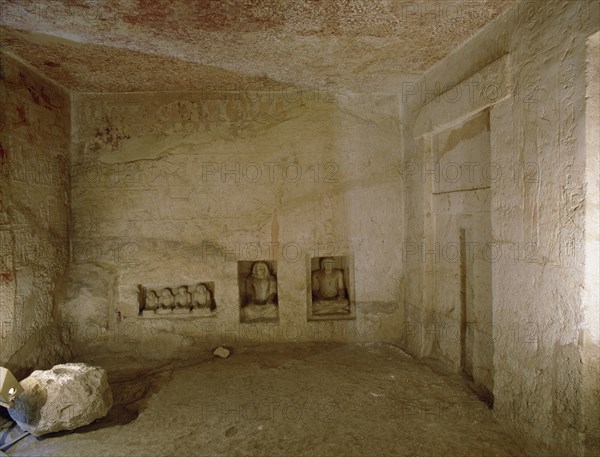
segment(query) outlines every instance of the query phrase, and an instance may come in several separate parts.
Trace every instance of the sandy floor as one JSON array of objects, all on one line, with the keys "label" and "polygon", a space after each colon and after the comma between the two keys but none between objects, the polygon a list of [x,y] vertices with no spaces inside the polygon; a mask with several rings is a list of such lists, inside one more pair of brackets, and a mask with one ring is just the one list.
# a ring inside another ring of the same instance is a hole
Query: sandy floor
[{"label": "sandy floor", "polygon": [[416,362],[397,348],[387,345],[363,345],[310,344],[291,346],[273,346],[235,351],[229,359],[208,358],[145,370],[125,368],[126,362],[107,368],[116,403],[108,417],[76,431],[56,434],[41,438],[25,437],[6,452],[10,456],[217,456],[465,456],[537,456],[543,453],[509,435],[494,419],[486,404],[479,400],[460,376],[441,372]]}]

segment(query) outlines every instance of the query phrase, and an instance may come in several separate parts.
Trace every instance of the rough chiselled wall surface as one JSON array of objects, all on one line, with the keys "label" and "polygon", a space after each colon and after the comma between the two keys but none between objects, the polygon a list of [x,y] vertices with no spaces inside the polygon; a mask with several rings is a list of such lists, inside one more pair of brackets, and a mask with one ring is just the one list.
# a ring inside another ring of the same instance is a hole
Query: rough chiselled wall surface
[{"label": "rough chiselled wall surface", "polygon": [[68,261],[70,102],[68,93],[40,76],[12,57],[1,54],[0,103],[2,107],[0,122],[0,321],[1,328],[0,363],[21,376],[32,368],[47,368],[67,355],[68,351],[63,341],[67,336],[55,323],[57,308],[66,294],[66,272]]},{"label": "rough chiselled wall surface", "polygon": [[[474,169],[474,178],[485,172],[485,160],[492,160],[487,175],[491,189],[491,236],[487,257],[492,277],[493,315],[468,323],[476,328],[492,330],[494,408],[498,417],[550,445],[558,454],[577,455],[582,451],[586,428],[583,419],[583,389],[592,390],[585,401],[598,401],[597,390],[583,384],[583,371],[589,369],[582,360],[584,330],[588,325],[582,309],[582,291],[584,284],[586,162],[585,135],[586,41],[599,25],[598,2],[556,2],[517,5],[500,19],[426,73],[419,89],[403,95],[406,118],[405,163],[421,163],[431,156],[431,136],[490,106],[490,131],[491,159],[486,159],[485,148],[478,147],[480,158],[468,153],[468,146],[454,160],[464,174]],[[429,292],[440,266],[431,260],[431,253],[428,257],[407,256],[406,322],[405,345],[412,352],[421,356],[436,355],[436,346],[447,330],[439,297]],[[430,234],[431,216],[436,204],[430,189],[430,175],[415,174],[412,167],[406,181],[407,201],[405,220],[415,221],[407,226],[407,242],[424,244],[433,251],[437,238]],[[452,181],[454,172],[438,160],[441,181]],[[447,262],[447,241],[442,239],[439,253]],[[457,140],[467,145],[474,139],[465,131]],[[442,349],[437,356],[452,362],[456,360]],[[432,101],[433,90],[443,95]],[[497,75],[486,80],[485,74]],[[505,65],[508,73],[498,68]]]},{"label": "rough chiselled wall surface", "polygon": [[596,32],[588,39],[586,57],[586,165],[585,240],[586,251],[585,280],[583,295],[583,307],[585,319],[583,327],[583,342],[584,384],[583,388],[584,416],[586,427],[586,447],[600,454],[600,404],[597,400],[600,396],[600,263],[599,255],[600,249],[600,86],[600,32]]},{"label": "rough chiselled wall surface", "polygon": [[[401,242],[398,167],[400,162],[397,108],[397,98],[336,97],[323,91],[285,92],[196,92],[188,93],[80,94],[74,96],[74,146],[72,158],[73,238],[73,263],[69,299],[63,310],[64,320],[76,323],[80,350],[127,351],[146,357],[176,356],[184,352],[217,344],[335,340],[347,341],[394,340],[399,333],[401,293],[399,252],[390,249]],[[353,255],[356,319],[307,322],[308,257]],[[279,322],[240,323],[238,261],[267,261],[276,268]],[[213,316],[140,316],[139,286],[157,288],[213,282],[216,307]]]}]

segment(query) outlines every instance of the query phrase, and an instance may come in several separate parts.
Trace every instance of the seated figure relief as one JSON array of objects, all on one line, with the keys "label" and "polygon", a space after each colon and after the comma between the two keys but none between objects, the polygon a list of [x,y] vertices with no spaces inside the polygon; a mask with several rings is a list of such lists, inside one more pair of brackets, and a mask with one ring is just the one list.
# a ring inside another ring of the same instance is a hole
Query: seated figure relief
[{"label": "seated figure relief", "polygon": [[192,294],[192,313],[197,314],[206,315],[212,313],[212,303],[210,291],[208,289],[205,285],[200,283],[201,284],[197,284]]},{"label": "seated figure relief", "polygon": [[179,287],[174,299],[175,305],[174,312],[179,313],[186,313],[190,312],[192,299],[192,295],[187,291],[187,287],[182,286]]},{"label": "seated figure relief", "polygon": [[276,277],[271,274],[267,263],[259,261],[253,264],[251,274],[244,280],[245,303],[241,309],[241,317],[243,322],[262,320],[273,320],[278,318],[277,301],[277,288]]},{"label": "seated figure relief", "polygon": [[159,300],[157,295],[155,291],[151,289],[146,294],[145,302],[142,314],[146,316],[154,314],[156,310],[159,306]]},{"label": "seated figure relief", "polygon": [[168,288],[164,288],[161,293],[159,300],[159,307],[156,313],[163,314],[171,313],[174,307],[174,298],[171,292]]},{"label": "seated figure relief", "polygon": [[192,306],[195,308],[202,308],[206,307],[210,308],[210,294],[207,289],[205,285],[199,283],[194,290],[192,297]]},{"label": "seated figure relief", "polygon": [[146,297],[145,308],[146,309],[151,310],[155,310],[158,308],[159,304],[158,297],[155,291],[153,290],[149,290]]},{"label": "seated figure relief", "polygon": [[334,269],[335,261],[333,258],[327,257],[321,260],[320,270],[313,271],[311,277],[312,299],[312,311],[314,315],[333,314],[350,314],[350,303],[347,297],[347,292],[342,269]]}]

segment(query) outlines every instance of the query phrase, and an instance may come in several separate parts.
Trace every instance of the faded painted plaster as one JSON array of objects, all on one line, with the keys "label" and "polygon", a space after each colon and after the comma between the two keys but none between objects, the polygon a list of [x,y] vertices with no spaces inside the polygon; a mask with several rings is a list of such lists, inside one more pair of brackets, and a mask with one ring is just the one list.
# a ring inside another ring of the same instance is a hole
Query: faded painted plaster
[{"label": "faded painted plaster", "polygon": [[[128,87],[143,87],[149,75],[124,71],[131,66],[122,59],[126,50],[161,56],[171,56],[185,62],[218,67],[231,72],[282,81],[305,87],[322,87],[332,85],[342,91],[395,93],[404,75],[420,74],[485,25],[494,19],[512,3],[507,0],[496,0],[439,2],[430,0],[409,2],[358,0],[330,0],[319,2],[308,0],[158,1],[59,1],[48,3],[32,3],[28,1],[2,0],[0,20],[2,25],[16,29],[53,35],[83,43],[107,46],[89,51],[78,46],[82,56],[63,61],[60,56],[71,52],[63,45],[45,44],[46,57],[25,42],[15,45],[31,58],[36,67],[77,91],[89,90],[90,80],[76,75],[77,69],[84,69],[87,75],[103,75],[94,79],[94,85],[101,85],[109,91],[124,91]],[[192,64],[161,65],[172,61],[150,56],[142,65],[145,69],[156,62],[153,72],[160,90],[190,90],[187,78],[169,88],[159,86],[175,68]],[[44,65],[45,60],[60,64],[60,67]],[[111,62],[123,67],[112,67]]]}]

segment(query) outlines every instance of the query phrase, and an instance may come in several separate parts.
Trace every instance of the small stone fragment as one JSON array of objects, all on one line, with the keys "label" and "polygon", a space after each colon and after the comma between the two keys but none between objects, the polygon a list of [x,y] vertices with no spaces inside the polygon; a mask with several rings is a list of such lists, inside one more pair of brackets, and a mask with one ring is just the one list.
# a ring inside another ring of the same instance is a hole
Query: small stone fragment
[{"label": "small stone fragment", "polygon": [[230,356],[230,351],[227,349],[223,347],[217,347],[213,352],[214,355],[224,359]]},{"label": "small stone fragment", "polygon": [[94,367],[81,363],[58,364],[49,370],[36,370],[31,375],[20,382],[24,390],[15,400],[13,408],[8,409],[10,415],[20,428],[36,436],[63,430],[71,430],[89,424],[95,420],[105,416],[111,408],[113,400],[111,391],[107,381],[106,371],[98,367]]}]

